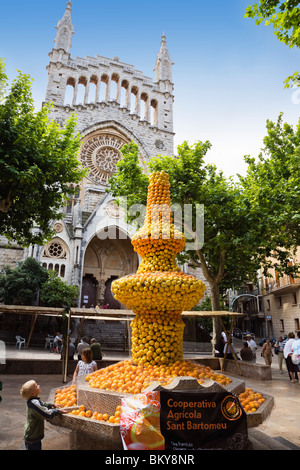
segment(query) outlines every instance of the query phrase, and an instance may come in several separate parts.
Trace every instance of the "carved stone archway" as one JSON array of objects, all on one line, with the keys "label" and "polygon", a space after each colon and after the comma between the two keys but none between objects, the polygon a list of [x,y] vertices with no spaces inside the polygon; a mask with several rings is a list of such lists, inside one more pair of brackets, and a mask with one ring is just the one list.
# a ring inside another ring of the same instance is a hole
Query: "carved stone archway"
[{"label": "carved stone archway", "polygon": [[[136,272],[138,265],[138,257],[132,247],[130,238],[123,234],[120,235],[119,229],[117,227],[115,231],[116,237],[112,239],[103,237],[104,231],[92,238],[85,252],[83,271],[83,280],[88,275],[93,277],[97,282],[97,297],[96,302],[103,306],[107,302],[112,303],[113,299],[107,289],[110,289],[112,280]],[[126,307],[113,302],[115,308],[125,308]]]}]

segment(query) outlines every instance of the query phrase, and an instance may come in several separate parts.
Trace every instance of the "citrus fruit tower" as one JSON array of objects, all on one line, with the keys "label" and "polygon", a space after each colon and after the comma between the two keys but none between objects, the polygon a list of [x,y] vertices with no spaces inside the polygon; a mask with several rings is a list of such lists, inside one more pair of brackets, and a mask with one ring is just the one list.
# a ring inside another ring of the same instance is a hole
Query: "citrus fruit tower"
[{"label": "citrus fruit tower", "polygon": [[205,286],[201,281],[190,275],[184,274],[176,264],[176,255],[185,247],[185,239],[172,222],[169,176],[164,171],[150,174],[147,201],[147,210],[144,224],[138,232],[133,236],[132,243],[134,249],[140,256],[142,260],[136,274],[125,277],[115,281],[112,286],[112,291],[116,299],[127,306],[136,315],[131,324],[132,330],[132,359],[135,364],[141,365],[149,363],[153,365],[170,364],[183,358],[182,348],[184,324],[181,318],[182,310],[189,310],[196,305],[205,292]]},{"label": "citrus fruit tower", "polygon": [[190,310],[204,296],[205,284],[193,276],[183,273],[177,265],[176,255],[182,251],[186,242],[184,235],[174,225],[171,213],[171,204],[169,175],[163,171],[152,173],[149,177],[149,184],[147,198],[147,210],[144,224],[132,238],[132,245],[142,260],[136,273],[115,280],[112,284],[112,292],[117,300],[133,311],[135,318],[131,323],[132,333],[131,359],[112,365],[88,375],[86,379],[91,387],[95,388],[135,394],[143,391],[154,381],[165,383],[179,376],[191,376],[197,379],[200,383],[207,379],[212,379],[225,386],[232,381],[222,374],[217,374],[209,367],[183,359],[183,339],[184,323],[181,317],[181,312]]}]

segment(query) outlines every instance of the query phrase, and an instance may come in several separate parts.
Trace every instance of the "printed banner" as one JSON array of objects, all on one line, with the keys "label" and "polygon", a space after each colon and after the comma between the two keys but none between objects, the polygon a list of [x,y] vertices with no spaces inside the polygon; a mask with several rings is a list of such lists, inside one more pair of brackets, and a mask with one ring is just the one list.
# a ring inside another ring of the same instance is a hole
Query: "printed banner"
[{"label": "printed banner", "polygon": [[172,391],[162,390],[158,392],[143,393],[122,399],[120,422],[120,429],[124,450],[188,450],[215,449],[230,450],[247,449],[248,443],[247,417],[237,397],[227,391],[214,393],[190,391]]},{"label": "printed banner", "polygon": [[246,449],[248,444],[247,420],[246,415],[237,397],[227,392],[208,393],[204,392],[199,393],[186,391],[182,392],[170,391],[162,390],[160,394],[161,409],[160,416],[160,430],[165,439],[165,450],[174,450],[227,449]]}]

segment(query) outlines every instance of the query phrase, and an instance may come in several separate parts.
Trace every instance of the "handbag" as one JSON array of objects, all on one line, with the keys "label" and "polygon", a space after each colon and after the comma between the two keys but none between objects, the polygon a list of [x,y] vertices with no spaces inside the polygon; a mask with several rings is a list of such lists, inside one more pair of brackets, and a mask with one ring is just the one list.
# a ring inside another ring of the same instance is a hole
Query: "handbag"
[{"label": "handbag", "polygon": [[293,364],[298,365],[300,362],[300,355],[299,355],[295,353],[293,353],[291,357],[291,359],[293,363]]},{"label": "handbag", "polygon": [[279,349],[279,347],[275,347],[274,350],[275,355],[278,355]]}]

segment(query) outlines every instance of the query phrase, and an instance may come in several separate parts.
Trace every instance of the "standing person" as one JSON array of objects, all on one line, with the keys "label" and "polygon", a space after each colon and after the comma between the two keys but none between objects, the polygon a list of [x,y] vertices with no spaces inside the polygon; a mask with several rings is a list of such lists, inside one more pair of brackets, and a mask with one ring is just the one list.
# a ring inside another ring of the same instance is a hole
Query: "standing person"
[{"label": "standing person", "polygon": [[61,348],[62,344],[62,334],[61,336],[60,332],[57,332],[55,337],[54,339],[54,343],[55,351],[56,353],[60,353]]},{"label": "standing person", "polygon": [[[70,336],[69,338],[68,353],[68,359],[73,361],[75,352],[75,347],[71,340]],[[65,353],[64,352],[64,346],[62,346],[61,351],[61,359],[63,359]]]},{"label": "standing person", "polygon": [[251,335],[252,334],[247,334],[246,338],[247,340],[248,345],[251,349],[253,354],[253,362],[256,362],[256,357],[257,345],[255,341],[253,339]]},{"label": "standing person", "polygon": [[292,354],[292,346],[295,340],[295,336],[293,332],[292,332],[288,334],[288,339],[284,346],[284,351],[283,349],[284,356],[286,360],[287,369],[289,374],[290,379],[292,383],[295,383],[295,374],[298,374],[298,366],[294,364],[293,363],[291,358]]},{"label": "standing person", "polygon": [[274,346],[275,350],[275,355],[276,353],[276,348],[277,350],[278,362],[280,373],[281,374],[283,374],[283,367],[282,369],[283,361],[283,357],[284,359],[283,352],[283,339],[280,335]]},{"label": "standing person", "polygon": [[224,356],[224,347],[225,343],[223,335],[221,335],[215,346],[215,356],[223,358]]},{"label": "standing person", "polygon": [[89,347],[88,339],[85,335],[81,340],[77,347],[78,360],[81,360],[81,354],[82,350]]},{"label": "standing person", "polygon": [[86,375],[92,373],[97,370],[97,365],[93,358],[92,352],[90,348],[86,348],[82,350],[82,360],[79,361],[74,372],[73,377],[73,382],[75,382],[75,379],[79,376]]},{"label": "standing person", "polygon": [[33,379],[23,384],[20,390],[20,393],[23,398],[27,400],[27,420],[25,425],[24,434],[25,445],[27,450],[42,450],[42,440],[44,437],[45,419],[52,419],[58,412],[63,412],[65,411],[57,409],[61,406],[41,401],[40,396],[41,392],[41,388]]},{"label": "standing person", "polygon": [[93,355],[93,359],[96,360],[102,360],[102,351],[100,343],[94,338],[92,338],[91,341],[90,349],[92,350]]},{"label": "standing person", "polygon": [[262,353],[261,353],[264,358],[266,365],[267,365],[271,366],[272,362],[272,357],[273,355],[272,350],[272,346],[268,337],[262,348]]},{"label": "standing person", "polygon": [[[297,339],[293,342],[292,347],[292,353],[296,354],[300,359],[300,331],[298,331],[297,334]],[[292,363],[298,368],[297,375],[297,376],[299,384],[300,384],[300,362],[298,364]]]}]

